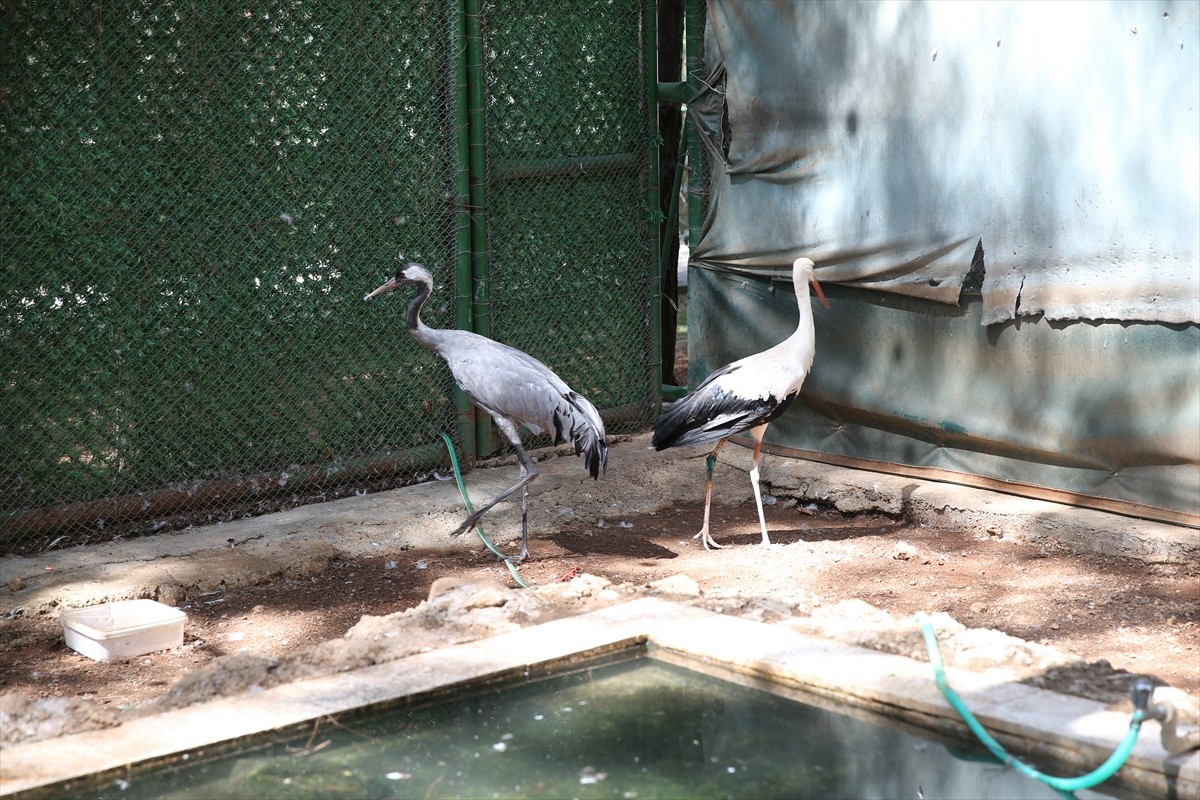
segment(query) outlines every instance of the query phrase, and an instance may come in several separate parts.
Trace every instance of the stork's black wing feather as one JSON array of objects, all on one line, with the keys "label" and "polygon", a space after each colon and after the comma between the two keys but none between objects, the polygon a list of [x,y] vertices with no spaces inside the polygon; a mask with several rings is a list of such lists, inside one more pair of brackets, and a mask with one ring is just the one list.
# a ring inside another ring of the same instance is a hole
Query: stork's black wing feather
[{"label": "stork's black wing feather", "polygon": [[769,422],[784,412],[798,393],[779,398],[769,396],[757,398],[742,397],[712,384],[715,378],[732,371],[727,367],[713,373],[694,391],[665,411],[655,423],[652,438],[652,445],[657,450],[696,444],[712,443]]}]

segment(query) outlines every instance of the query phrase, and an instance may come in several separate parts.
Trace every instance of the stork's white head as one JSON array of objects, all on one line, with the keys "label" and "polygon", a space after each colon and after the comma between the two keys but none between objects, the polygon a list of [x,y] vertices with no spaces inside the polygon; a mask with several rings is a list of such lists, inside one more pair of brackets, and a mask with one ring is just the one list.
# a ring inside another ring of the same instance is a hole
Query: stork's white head
[{"label": "stork's white head", "polygon": [[363,298],[368,301],[377,296],[405,285],[414,284],[422,284],[432,288],[433,282],[431,274],[423,265],[413,262],[409,262],[399,269],[395,275]]},{"label": "stork's white head", "polygon": [[813,261],[805,257],[799,257],[793,263],[793,285],[798,293],[805,284],[810,285],[821,303],[826,309],[830,307],[821,288],[815,277],[815,266]]}]

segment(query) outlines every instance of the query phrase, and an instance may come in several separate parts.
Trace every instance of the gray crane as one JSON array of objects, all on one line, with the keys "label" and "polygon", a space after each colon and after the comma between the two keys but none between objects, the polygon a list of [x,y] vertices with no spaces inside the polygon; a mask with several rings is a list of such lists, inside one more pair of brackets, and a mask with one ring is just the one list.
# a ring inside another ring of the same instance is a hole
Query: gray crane
[{"label": "gray crane", "polygon": [[407,310],[406,323],[411,334],[420,344],[439,355],[446,361],[457,384],[475,403],[489,414],[514,447],[520,464],[520,478],[515,484],[469,516],[451,535],[459,535],[472,529],[487,511],[520,489],[522,493],[522,546],[518,563],[528,557],[527,485],[540,474],[522,444],[518,430],[521,424],[535,434],[553,433],[555,445],[568,439],[573,443],[576,455],[583,454],[587,469],[594,480],[606,468],[608,450],[603,422],[595,407],[583,396],[574,391],[557,375],[540,361],[521,351],[478,334],[463,330],[430,328],[421,321],[419,312],[433,290],[433,277],[423,265],[409,262],[397,274],[363,298],[368,301],[388,291],[411,284],[419,288]]},{"label": "gray crane", "polygon": [[759,486],[759,464],[762,439],[769,423],[784,412],[798,394],[812,363],[815,352],[815,332],[809,292],[810,283],[822,304],[829,306],[814,276],[814,263],[805,257],[793,261],[792,278],[799,309],[799,320],[796,330],[789,338],[770,348],[717,369],[689,394],[675,403],[658,418],[653,427],[652,444],[657,451],[676,446],[716,443],[706,460],[706,488],[703,526],[694,538],[701,538],[705,549],[723,547],[712,539],[709,528],[713,470],[718,453],[730,436],[749,431],[754,443],[750,478],[756,501],[763,546],[770,546]]}]

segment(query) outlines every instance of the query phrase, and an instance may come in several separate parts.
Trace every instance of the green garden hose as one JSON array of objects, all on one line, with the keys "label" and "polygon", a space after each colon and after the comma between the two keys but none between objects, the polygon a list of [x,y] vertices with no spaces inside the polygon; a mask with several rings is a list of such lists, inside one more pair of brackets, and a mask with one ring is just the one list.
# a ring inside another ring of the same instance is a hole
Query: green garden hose
[{"label": "green garden hose", "polygon": [[978,739],[999,762],[1043,783],[1067,797],[1074,797],[1073,791],[1091,788],[1111,778],[1126,762],[1136,742],[1152,690],[1152,685],[1144,679],[1136,681],[1133,692],[1134,708],[1129,729],[1121,742],[1107,760],[1091,773],[1075,778],[1065,778],[1047,775],[1022,762],[1007,752],[996,740],[991,737],[948,684],[936,635],[927,614],[920,612],[915,617],[921,629],[930,660],[934,667],[936,684],[949,703],[959,714]]},{"label": "green garden hose", "polygon": [[[470,515],[474,513],[473,506],[465,489],[454,447],[450,438],[446,433],[440,434],[444,440],[450,455],[454,476],[461,496]],[[517,584],[522,588],[529,588],[522,580],[514,563],[493,544],[486,536],[481,522],[475,525],[475,529],[485,546],[505,563]]]}]

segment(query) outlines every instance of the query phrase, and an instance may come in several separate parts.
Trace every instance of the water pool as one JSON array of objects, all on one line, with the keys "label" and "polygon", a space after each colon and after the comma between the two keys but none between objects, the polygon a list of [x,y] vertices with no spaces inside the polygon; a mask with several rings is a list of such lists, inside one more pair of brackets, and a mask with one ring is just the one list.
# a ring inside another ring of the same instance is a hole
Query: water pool
[{"label": "water pool", "polygon": [[[329,718],[235,751],[214,747],[161,766],[104,779],[103,784],[78,782],[48,797],[79,798],[448,798],[764,798],[1055,798],[1056,792],[999,765],[971,760],[928,738],[783,698],[643,656],[581,669],[557,676],[423,706]],[[1079,797],[1107,797],[1088,791]]]}]

